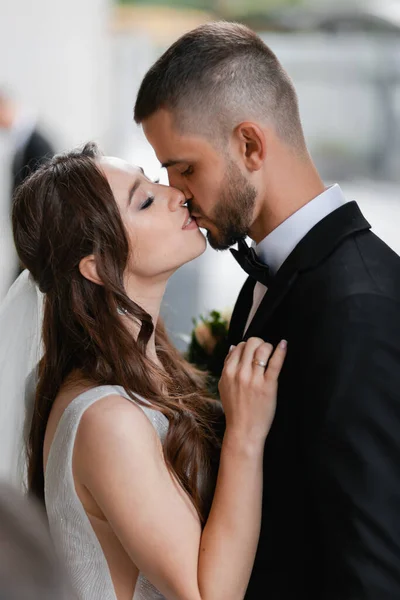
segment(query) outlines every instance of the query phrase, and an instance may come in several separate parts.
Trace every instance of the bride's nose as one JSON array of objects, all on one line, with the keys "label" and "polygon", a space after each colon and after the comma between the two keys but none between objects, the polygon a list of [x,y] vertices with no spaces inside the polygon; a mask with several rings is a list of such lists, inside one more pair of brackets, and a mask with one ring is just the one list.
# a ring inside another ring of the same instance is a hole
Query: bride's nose
[{"label": "bride's nose", "polygon": [[186,203],[186,199],[184,194],[180,190],[172,188],[169,200],[169,203],[168,203],[170,211],[174,212],[179,209]]}]

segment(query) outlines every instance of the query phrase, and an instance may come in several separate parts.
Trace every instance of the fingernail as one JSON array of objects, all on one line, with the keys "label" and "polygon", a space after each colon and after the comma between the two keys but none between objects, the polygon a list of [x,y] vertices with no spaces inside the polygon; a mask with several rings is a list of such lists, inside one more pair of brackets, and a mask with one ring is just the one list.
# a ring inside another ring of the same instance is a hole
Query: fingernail
[{"label": "fingernail", "polygon": [[287,347],[287,342],[286,340],[282,340],[280,343],[280,348],[282,349],[286,349]]},{"label": "fingernail", "polygon": [[236,346],[235,345],[231,345],[229,349],[229,354]]}]

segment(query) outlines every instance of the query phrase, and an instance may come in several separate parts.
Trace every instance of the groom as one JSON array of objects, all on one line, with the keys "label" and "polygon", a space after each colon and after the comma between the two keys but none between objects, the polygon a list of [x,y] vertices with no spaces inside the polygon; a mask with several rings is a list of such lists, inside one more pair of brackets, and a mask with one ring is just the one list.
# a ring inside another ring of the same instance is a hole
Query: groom
[{"label": "groom", "polygon": [[[338,184],[326,189],[309,155],[303,134],[294,86],[273,52],[250,30],[238,24],[216,23],[205,25],[183,36],[153,65],[142,82],[135,108],[135,121],[142,124],[146,136],[169,175],[170,184],[182,190],[199,225],[207,230],[209,242],[215,249],[225,249],[240,240],[235,256],[249,276],[240,294],[232,318],[230,336],[232,345],[255,335],[275,344],[283,338],[288,340],[288,357],[281,375],[277,413],[265,446],[263,516],[259,547],[246,598],[250,600],[400,600],[400,258],[374,235],[356,203],[346,201]],[[250,250],[242,239],[248,235],[256,246]]]}]

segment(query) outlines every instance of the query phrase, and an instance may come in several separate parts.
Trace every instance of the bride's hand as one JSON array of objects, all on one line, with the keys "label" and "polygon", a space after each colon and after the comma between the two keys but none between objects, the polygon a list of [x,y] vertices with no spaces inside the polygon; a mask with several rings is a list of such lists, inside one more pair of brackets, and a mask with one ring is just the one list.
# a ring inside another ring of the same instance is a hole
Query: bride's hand
[{"label": "bride's hand", "polygon": [[242,342],[237,346],[232,348],[226,359],[219,385],[219,390],[226,417],[226,430],[245,440],[252,440],[256,442],[264,442],[272,423],[275,413],[278,383],[278,378],[286,356],[286,342],[283,340],[274,351],[272,345],[259,338],[251,338],[246,342]]}]

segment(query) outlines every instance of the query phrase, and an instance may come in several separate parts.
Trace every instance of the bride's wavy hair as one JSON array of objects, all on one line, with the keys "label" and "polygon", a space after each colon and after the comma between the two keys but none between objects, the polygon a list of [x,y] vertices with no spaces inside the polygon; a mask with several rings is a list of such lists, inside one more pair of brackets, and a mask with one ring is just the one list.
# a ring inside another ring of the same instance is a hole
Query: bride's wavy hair
[{"label": "bride's wavy hair", "polygon": [[[203,524],[209,509],[212,491],[206,483],[213,475],[218,456],[219,438],[213,425],[220,419],[218,405],[207,396],[204,376],[186,361],[169,341],[161,320],[154,324],[150,315],[128,297],[124,288],[123,275],[131,249],[116,201],[107,180],[97,165],[98,150],[95,144],[89,143],[83,149],[56,156],[26,179],[15,192],[12,215],[14,239],[20,260],[31,273],[45,297],[43,329],[44,356],[39,365],[39,376],[33,418],[28,441],[28,490],[44,502],[43,446],[47,423],[53,403],[68,374],[78,370],[95,385],[121,385],[137,403],[136,393],[147,399],[152,407],[168,417],[169,427],[163,448],[166,463],[192,501]],[[96,285],[82,276],[79,269],[80,259],[91,254],[95,255],[97,270],[103,285]],[[156,352],[162,364],[163,370],[146,356],[146,347],[155,327]],[[140,324],[140,332],[135,340],[126,326],[121,311]]]}]

